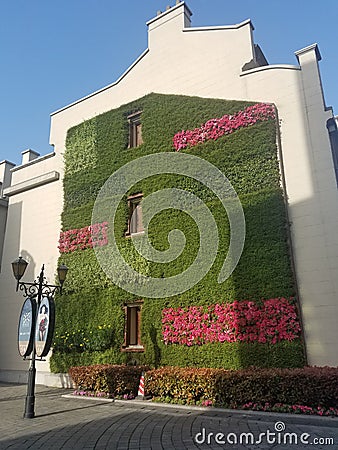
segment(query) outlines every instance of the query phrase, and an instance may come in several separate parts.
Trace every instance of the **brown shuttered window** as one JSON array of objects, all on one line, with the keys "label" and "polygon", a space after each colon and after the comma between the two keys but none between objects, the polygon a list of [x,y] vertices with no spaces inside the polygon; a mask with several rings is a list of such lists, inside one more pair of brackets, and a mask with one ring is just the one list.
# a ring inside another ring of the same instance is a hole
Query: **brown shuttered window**
[{"label": "brown shuttered window", "polygon": [[138,112],[129,116],[128,115],[129,131],[129,146],[127,147],[132,148],[137,147],[143,143],[142,132],[141,116],[141,112]]},{"label": "brown shuttered window", "polygon": [[128,229],[126,235],[130,235],[138,233],[142,233],[144,231],[142,219],[142,205],[141,203],[143,196],[142,194],[138,194],[133,196],[128,197],[129,218],[128,221]]},{"label": "brown shuttered window", "polygon": [[141,314],[142,302],[137,302],[139,303],[133,304],[125,305],[124,309],[125,311],[125,330],[124,343],[121,350],[128,351],[142,351],[144,350],[143,346],[141,342]]}]

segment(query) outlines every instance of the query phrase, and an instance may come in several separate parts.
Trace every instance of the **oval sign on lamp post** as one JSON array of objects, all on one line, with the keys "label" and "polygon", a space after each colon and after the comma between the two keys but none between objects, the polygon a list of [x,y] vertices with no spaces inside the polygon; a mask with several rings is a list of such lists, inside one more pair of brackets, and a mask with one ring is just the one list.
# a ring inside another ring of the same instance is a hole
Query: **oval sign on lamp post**
[{"label": "oval sign on lamp post", "polygon": [[35,327],[36,311],[36,301],[30,298],[27,298],[24,303],[22,307],[19,320],[18,331],[18,346],[19,354],[24,358],[28,356],[32,353],[33,348]]},{"label": "oval sign on lamp post", "polygon": [[55,306],[53,298],[44,297],[39,305],[39,309],[37,313],[37,318],[35,330],[35,345],[36,355],[39,357],[43,357],[47,355],[50,349],[53,337],[55,320]]}]

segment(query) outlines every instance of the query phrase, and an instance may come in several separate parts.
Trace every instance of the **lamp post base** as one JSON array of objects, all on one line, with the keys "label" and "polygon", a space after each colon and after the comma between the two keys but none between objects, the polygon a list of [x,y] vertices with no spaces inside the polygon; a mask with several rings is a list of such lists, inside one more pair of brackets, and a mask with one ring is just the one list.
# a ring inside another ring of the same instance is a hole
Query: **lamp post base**
[{"label": "lamp post base", "polygon": [[33,353],[30,367],[28,373],[27,395],[26,396],[25,405],[24,418],[34,418],[35,414],[35,377],[36,373],[35,364],[35,350],[33,350]]},{"label": "lamp post base", "polygon": [[24,416],[22,417],[27,418],[34,418],[35,416],[34,408],[35,402],[35,397],[33,396],[27,396],[26,399]]}]

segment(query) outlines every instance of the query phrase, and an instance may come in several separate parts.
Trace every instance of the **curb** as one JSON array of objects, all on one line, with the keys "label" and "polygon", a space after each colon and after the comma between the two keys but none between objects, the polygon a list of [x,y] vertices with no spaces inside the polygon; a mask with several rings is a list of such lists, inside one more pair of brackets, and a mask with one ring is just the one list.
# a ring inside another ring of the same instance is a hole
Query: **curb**
[{"label": "curb", "polygon": [[85,400],[96,401],[100,402],[113,403],[115,400],[111,398],[106,398],[86,396],[77,395],[69,394],[64,394],[60,396],[63,398],[67,398]]},{"label": "curb", "polygon": [[237,416],[244,419],[251,420],[271,422],[277,422],[283,420],[294,424],[338,428],[338,417],[325,417],[309,415],[272,412],[267,412],[244,410],[227,409],[223,408],[188,405],[181,405],[166,403],[154,402],[150,400],[141,400],[137,398],[133,400],[111,399],[107,399],[95,397],[78,396],[70,394],[66,394],[61,396],[64,398],[72,398],[114,403],[123,405],[134,406],[148,406],[162,408],[178,409],[192,411],[197,411],[202,412],[206,415],[217,415],[222,414],[228,417]]}]

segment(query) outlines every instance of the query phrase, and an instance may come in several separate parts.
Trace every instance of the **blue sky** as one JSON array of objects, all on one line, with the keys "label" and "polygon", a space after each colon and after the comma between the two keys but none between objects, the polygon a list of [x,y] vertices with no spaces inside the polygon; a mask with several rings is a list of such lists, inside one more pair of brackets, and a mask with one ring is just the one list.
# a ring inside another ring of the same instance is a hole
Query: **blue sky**
[{"label": "blue sky", "polygon": [[[43,155],[52,151],[49,141],[50,113],[115,81],[147,47],[147,28],[145,23],[156,15],[157,10],[165,10],[166,5],[174,6],[175,0],[59,0],[55,2],[43,0],[2,0],[0,6],[0,54],[1,59],[0,82],[0,128],[1,134],[0,161],[6,159],[17,164],[21,162],[21,152],[29,147]],[[242,0],[231,2],[224,0],[188,0],[187,3],[193,13],[191,26],[230,25],[251,18],[255,28],[254,34],[255,42],[260,45],[270,64],[298,64],[294,52],[313,43],[318,43],[322,58],[320,65],[326,105],[334,107],[334,112],[338,115],[338,91],[336,87],[336,69],[338,65],[338,5],[336,0],[318,1],[306,0]]]}]

